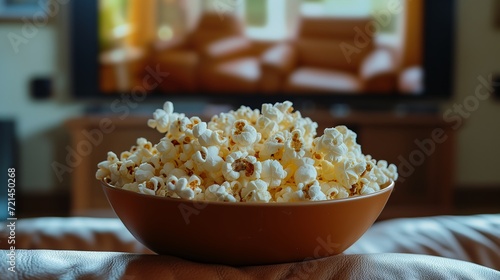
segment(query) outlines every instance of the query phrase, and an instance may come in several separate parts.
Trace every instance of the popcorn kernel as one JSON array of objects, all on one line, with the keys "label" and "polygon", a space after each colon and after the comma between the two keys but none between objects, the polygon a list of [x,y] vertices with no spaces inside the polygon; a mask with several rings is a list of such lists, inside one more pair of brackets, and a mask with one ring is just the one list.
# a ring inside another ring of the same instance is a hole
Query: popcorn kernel
[{"label": "popcorn kernel", "polygon": [[154,145],[145,138],[138,138],[135,144],[127,151],[121,152],[119,158],[114,152],[109,152],[106,159],[97,165],[96,178],[119,188],[144,194],[183,199],[232,202],[287,202],[327,200],[345,198],[350,196],[370,194],[386,187],[398,178],[397,167],[384,160],[377,161],[370,156],[362,153],[361,147],[356,141],[357,135],[345,126],[325,129],[323,135],[317,137],[317,123],[295,111],[291,102],[263,104],[260,111],[243,106],[236,110],[213,116],[208,123],[195,116],[188,118],[183,114],[174,112],[174,105],[167,101],[162,108],[155,110],[147,125],[166,136]]}]

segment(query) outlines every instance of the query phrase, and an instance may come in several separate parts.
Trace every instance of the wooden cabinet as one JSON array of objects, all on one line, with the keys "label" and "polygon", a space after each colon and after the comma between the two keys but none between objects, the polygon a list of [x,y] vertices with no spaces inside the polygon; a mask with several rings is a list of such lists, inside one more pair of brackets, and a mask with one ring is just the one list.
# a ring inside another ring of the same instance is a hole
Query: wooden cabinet
[{"label": "wooden cabinet", "polygon": [[[138,137],[144,137],[153,143],[157,143],[161,139],[162,135],[156,131],[147,126],[147,121],[149,117],[143,116],[131,116],[124,118],[109,116],[90,116],[70,120],[66,125],[70,131],[73,150],[78,151],[78,146],[88,142],[92,144],[92,150],[88,155],[82,154],[82,158],[81,163],[76,166],[72,174],[71,207],[71,214],[78,216],[112,216],[113,213],[99,183],[95,177],[98,163],[106,159],[108,151],[113,151],[118,155],[125,150],[129,150],[131,146],[135,144]],[[97,136],[100,132],[103,138],[98,141],[88,139],[93,137],[99,140]],[[103,122],[107,125],[103,127]]]},{"label": "wooden cabinet", "polygon": [[[324,128],[340,125],[346,125],[358,134],[358,141],[362,146],[364,153],[372,155],[376,159],[384,159],[391,163],[398,165],[400,176],[393,193],[380,219],[402,217],[450,214],[452,210],[453,184],[453,174],[455,162],[455,131],[438,115],[398,115],[387,113],[356,113],[343,117],[335,117],[326,112],[302,112],[302,116],[308,116],[319,124],[318,133],[322,133]],[[108,151],[119,152],[130,148],[138,137],[144,137],[154,143],[158,142],[162,135],[146,126],[148,117],[135,116],[122,119],[117,117],[93,116],[70,120],[67,125],[71,132],[73,148],[83,141],[88,141],[89,132],[101,131],[103,136],[100,142],[93,146],[92,150],[75,169],[72,175],[72,214],[93,216],[98,215],[109,215],[110,207],[95,176],[97,164],[105,158]],[[109,120],[112,128],[105,130],[100,128],[103,119]]]},{"label": "wooden cabinet", "polygon": [[398,171],[400,175],[390,199],[380,218],[385,219],[399,217],[424,216],[446,214],[452,214],[453,183],[455,160],[455,130],[438,115],[397,115],[389,113],[361,113],[353,114],[343,117],[334,117],[324,113],[303,113],[319,123],[318,133],[322,133],[325,128],[340,125],[345,125],[356,132],[364,154],[370,154],[376,159],[383,159],[398,166]]}]

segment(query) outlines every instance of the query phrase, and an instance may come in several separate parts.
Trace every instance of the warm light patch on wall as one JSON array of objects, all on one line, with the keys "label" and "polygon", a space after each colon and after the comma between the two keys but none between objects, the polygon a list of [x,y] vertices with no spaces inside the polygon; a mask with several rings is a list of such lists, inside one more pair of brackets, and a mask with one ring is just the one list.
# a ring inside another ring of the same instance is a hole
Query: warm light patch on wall
[{"label": "warm light patch on wall", "polygon": [[162,25],[158,30],[158,38],[163,41],[167,41],[172,39],[174,37],[174,33],[171,27],[167,25]]}]

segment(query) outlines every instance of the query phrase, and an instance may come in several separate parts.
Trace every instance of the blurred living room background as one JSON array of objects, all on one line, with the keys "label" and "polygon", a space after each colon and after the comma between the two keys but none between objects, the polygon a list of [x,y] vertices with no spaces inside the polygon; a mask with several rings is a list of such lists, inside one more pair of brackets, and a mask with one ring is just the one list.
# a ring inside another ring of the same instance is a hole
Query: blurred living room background
[{"label": "blurred living room background", "polygon": [[[178,112],[206,116],[232,107],[236,104],[255,104],[252,94],[259,94],[258,101],[267,101],[263,94],[269,94],[274,101],[282,94],[301,97],[296,107],[323,127],[346,124],[355,130],[365,151],[396,164],[403,175],[382,218],[452,214],[500,213],[500,147],[500,96],[497,92],[500,74],[500,0],[456,0],[453,47],[452,90],[447,98],[418,104],[417,110],[406,110],[397,104],[378,110],[356,105],[356,99],[349,99],[345,104],[334,99],[329,103],[326,95],[340,93],[347,95],[419,95],[423,93],[424,69],[422,26],[422,1],[402,1],[403,12],[395,15],[368,38],[368,46],[354,50],[341,44],[356,34],[354,26],[364,26],[374,20],[371,15],[380,14],[391,1],[379,0],[184,0],[139,1],[135,0],[101,0],[95,17],[99,21],[95,46],[77,38],[89,36],[84,25],[77,34],[71,26],[70,4],[75,1],[50,0],[52,10],[42,10],[46,19],[6,12],[10,4],[38,5],[38,1],[8,1],[0,1],[0,131],[2,180],[7,186],[7,167],[16,167],[16,193],[18,217],[87,215],[91,216],[110,215],[106,200],[94,175],[97,162],[104,160],[108,149],[118,152],[130,147],[138,136],[145,136],[153,142],[162,137],[146,126],[147,118],[168,99],[174,101]],[[144,86],[144,77],[157,67],[169,75],[162,80],[156,80],[160,98],[131,101],[120,94]],[[76,41],[81,49],[95,49],[95,69],[91,73],[78,62],[89,63],[88,53],[71,53]],[[208,95],[222,92],[245,94],[246,98],[224,104],[223,100],[232,95]],[[87,92],[86,78],[96,75],[95,92]],[[2,187],[1,215],[6,217],[6,188]],[[304,91],[322,96],[320,100],[304,97]],[[488,98],[479,98],[477,94],[479,86],[488,94]],[[346,62],[345,55],[353,51],[353,60]],[[82,85],[75,94],[75,84]]]}]

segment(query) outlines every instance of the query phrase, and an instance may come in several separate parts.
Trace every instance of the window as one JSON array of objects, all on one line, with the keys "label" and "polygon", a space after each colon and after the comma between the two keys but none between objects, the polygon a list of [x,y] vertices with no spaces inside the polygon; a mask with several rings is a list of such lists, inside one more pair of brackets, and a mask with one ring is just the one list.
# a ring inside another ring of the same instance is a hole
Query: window
[{"label": "window", "polygon": [[245,1],[245,21],[248,26],[258,27],[262,27],[267,24],[268,14],[267,4],[268,0],[251,0],[249,1]]},{"label": "window", "polygon": [[287,38],[290,32],[289,28],[287,26],[287,14],[288,8],[293,1],[281,0],[245,0],[244,13],[246,25],[246,32],[249,37],[260,40],[279,40]]},{"label": "window", "polygon": [[383,14],[387,16],[389,3],[395,0],[200,0],[205,11],[216,11],[222,15],[225,13],[234,13],[239,15],[245,24],[246,34],[251,38],[259,40],[280,40],[285,39],[290,36],[295,26],[299,21],[301,16],[314,17],[321,17],[325,16],[332,17],[371,17],[375,20],[380,19],[384,21],[377,25],[381,34],[394,35],[398,32],[398,25],[402,16],[399,14],[391,14],[387,17],[376,17]]},{"label": "window", "polygon": [[[372,11],[372,15],[379,19],[379,28],[380,26],[379,32],[384,33],[394,34],[394,33],[398,32],[398,26],[403,16],[403,15],[399,14],[395,14],[389,13],[388,5],[388,0],[372,0],[373,4]],[[391,15],[389,16],[383,17],[380,15]]]},{"label": "window", "polygon": [[372,4],[372,0],[302,0],[301,11],[302,15],[309,16],[324,16],[347,17],[365,17],[370,15]]},{"label": "window", "polygon": [[388,16],[383,17],[381,16],[377,17],[377,15],[387,15],[389,3],[392,0],[303,0],[300,8],[302,16],[321,16],[344,17],[374,17],[375,20],[379,19],[383,19],[383,22],[380,22],[378,31],[382,33],[391,33],[393,34],[397,32],[398,23],[401,17],[399,14],[391,14]]}]

